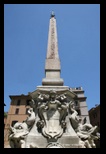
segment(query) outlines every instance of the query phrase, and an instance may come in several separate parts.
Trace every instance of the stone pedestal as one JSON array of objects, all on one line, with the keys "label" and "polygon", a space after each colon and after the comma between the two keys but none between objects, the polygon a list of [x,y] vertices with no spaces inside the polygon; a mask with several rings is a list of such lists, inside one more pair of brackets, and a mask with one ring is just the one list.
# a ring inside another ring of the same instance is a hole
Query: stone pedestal
[{"label": "stone pedestal", "polygon": [[[37,116],[36,121],[32,129],[28,135],[26,139],[25,149],[26,148],[46,148],[48,147],[49,149],[49,144],[51,148],[57,148],[55,147],[61,146],[58,148],[81,148],[81,145],[79,143],[79,139],[75,132],[70,124],[70,123],[67,119],[67,127],[65,133],[63,133],[61,137],[57,139],[52,138],[50,139],[45,138],[42,134],[43,133],[39,133],[36,126],[37,124],[37,122],[39,118]],[[54,126],[52,126],[52,121],[50,124],[49,122],[49,128],[50,126],[55,128],[54,129],[56,128],[55,124]],[[55,145],[57,146],[53,147],[53,143],[54,145],[57,144]],[[58,123],[58,118],[57,121]]]},{"label": "stone pedestal", "polygon": [[[37,113],[36,117],[36,121],[33,128],[32,129],[28,135],[26,139],[26,148],[29,148],[29,145],[35,148],[37,147],[40,148],[75,148],[79,148],[80,146],[79,142],[79,138],[72,127],[69,120],[69,115],[66,116],[66,128],[64,132],[63,129],[61,125],[59,119],[60,121],[60,113],[57,109],[55,110],[52,106],[52,104],[51,103],[51,108],[49,109],[45,112],[43,112],[43,115],[46,121],[46,125],[43,127],[41,132],[39,132],[37,127],[37,123],[40,119]],[[55,91],[57,96],[58,94],[59,96],[65,93],[66,94],[68,99],[71,100],[73,100],[76,96],[75,94],[69,91],[69,87],[67,86],[37,86],[37,90],[31,93],[30,92],[30,96],[34,99],[38,98],[37,97],[37,94],[40,93],[44,94],[49,95],[51,91]],[[60,137],[55,137],[55,136],[59,136]],[[50,99],[49,101],[51,101]]]}]

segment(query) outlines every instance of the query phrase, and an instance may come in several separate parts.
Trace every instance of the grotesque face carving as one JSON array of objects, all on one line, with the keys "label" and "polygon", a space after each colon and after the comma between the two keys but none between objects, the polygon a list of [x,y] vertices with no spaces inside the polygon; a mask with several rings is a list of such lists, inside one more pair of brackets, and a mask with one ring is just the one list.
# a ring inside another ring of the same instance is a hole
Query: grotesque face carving
[{"label": "grotesque face carving", "polygon": [[15,126],[10,128],[11,134],[13,138],[19,138],[21,136],[28,134],[28,128],[26,123],[20,123],[18,122],[14,125]]}]

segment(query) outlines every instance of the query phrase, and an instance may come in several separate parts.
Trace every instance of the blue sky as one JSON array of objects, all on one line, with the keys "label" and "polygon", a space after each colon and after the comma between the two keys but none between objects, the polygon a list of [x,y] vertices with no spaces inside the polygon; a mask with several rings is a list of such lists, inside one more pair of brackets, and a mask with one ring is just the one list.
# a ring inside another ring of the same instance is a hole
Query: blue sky
[{"label": "blue sky", "polygon": [[100,104],[100,4],[5,4],[4,7],[4,102],[6,105],[3,110],[8,111],[10,106],[10,101],[9,95],[19,95],[23,94],[27,95],[29,91],[30,92],[36,90],[36,87],[42,84],[42,80],[45,76],[45,61],[47,50],[47,46],[49,25],[49,21],[51,12],[54,11],[55,13],[57,25],[58,43],[58,47],[59,55],[61,62],[61,76],[64,80],[64,85],[71,87],[80,87],[80,86],[84,89],[85,93],[84,93],[87,98],[86,102],[89,109],[95,106],[95,104]]}]

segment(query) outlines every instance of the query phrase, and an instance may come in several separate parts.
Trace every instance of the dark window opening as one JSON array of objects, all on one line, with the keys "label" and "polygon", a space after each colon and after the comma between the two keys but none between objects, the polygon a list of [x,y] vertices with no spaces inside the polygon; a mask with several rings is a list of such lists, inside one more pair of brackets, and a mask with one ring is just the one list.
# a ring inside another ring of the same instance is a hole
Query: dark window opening
[{"label": "dark window opening", "polygon": [[18,114],[19,112],[19,108],[16,108],[15,114]]},{"label": "dark window opening", "polygon": [[19,103],[22,101],[18,100],[17,102],[17,106],[21,104]]},{"label": "dark window opening", "polygon": [[75,110],[79,110],[79,102],[77,101],[74,102],[75,108]]},{"label": "dark window opening", "polygon": [[16,124],[15,123],[19,122],[15,120],[13,121],[12,121],[11,125],[12,127]]},{"label": "dark window opening", "polygon": [[95,112],[93,115],[94,119],[95,118],[97,117],[97,113]]},{"label": "dark window opening", "polygon": [[30,100],[26,100],[26,105],[30,105],[30,102],[29,104]]},{"label": "dark window opening", "polygon": [[78,106],[78,101],[75,101],[74,103],[77,108]]}]

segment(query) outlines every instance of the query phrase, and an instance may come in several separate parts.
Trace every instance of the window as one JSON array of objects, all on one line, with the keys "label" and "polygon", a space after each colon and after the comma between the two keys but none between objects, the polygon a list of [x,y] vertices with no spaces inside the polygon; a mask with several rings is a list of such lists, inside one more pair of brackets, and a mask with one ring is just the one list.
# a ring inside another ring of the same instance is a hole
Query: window
[{"label": "window", "polygon": [[97,113],[95,113],[97,112],[93,113],[93,117],[96,118],[97,117]]},{"label": "window", "polygon": [[78,101],[76,101],[74,102],[75,106],[78,106]]},{"label": "window", "polygon": [[15,114],[18,114],[19,112],[19,108],[16,108]]},{"label": "window", "polygon": [[12,127],[16,124],[15,123],[19,122],[15,120],[13,121],[12,121],[11,125]]},{"label": "window", "polygon": [[28,112],[29,108],[26,108],[26,114],[28,114]]},{"label": "window", "polygon": [[17,102],[17,106],[19,106],[21,101],[19,99]]},{"label": "window", "polygon": [[26,105],[30,105],[30,102],[29,104],[30,100],[26,100]]}]

